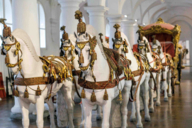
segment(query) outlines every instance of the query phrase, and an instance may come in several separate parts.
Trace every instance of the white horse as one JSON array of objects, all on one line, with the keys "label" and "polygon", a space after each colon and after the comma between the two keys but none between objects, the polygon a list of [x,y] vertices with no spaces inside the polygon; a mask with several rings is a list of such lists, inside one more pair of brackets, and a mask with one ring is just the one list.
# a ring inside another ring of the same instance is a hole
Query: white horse
[{"label": "white horse", "polygon": [[[150,88],[150,94],[149,92],[150,96],[150,112],[154,112],[153,94],[153,93],[156,87],[157,96],[156,101],[156,106],[159,106],[160,104],[160,88],[161,72],[161,68],[160,61],[158,56],[152,52],[150,45],[146,37],[143,37],[143,40],[138,40],[138,49],[140,54],[144,56],[146,56],[147,59],[149,64],[149,68],[151,73],[151,76],[149,84]],[[157,85],[154,85],[155,84]]]},{"label": "white horse", "polygon": [[[131,88],[131,82],[127,81],[124,79],[120,81],[119,82],[118,86],[112,87],[113,88],[99,89],[94,89],[94,93],[92,89],[81,88],[81,89],[85,94],[85,98],[82,99],[84,116],[85,116],[85,123],[84,127],[87,128],[91,128],[92,126],[91,119],[92,113],[92,109],[94,105],[98,105],[102,106],[103,110],[102,128],[109,128],[110,110],[112,115],[112,112],[113,114],[115,101],[111,101],[117,97],[119,93],[119,89],[122,90],[122,96],[123,100],[121,106],[122,119],[122,123],[121,128],[126,128],[127,126],[127,106],[129,97],[129,93]],[[79,33],[75,34],[76,38],[76,43],[80,43],[85,44],[83,48],[81,49],[76,44],[76,50],[78,53],[79,57],[83,56],[84,57],[83,62],[79,63],[81,69],[83,69],[82,73],[82,77],[84,77],[86,81],[93,82],[96,80],[96,82],[100,82],[107,81],[109,82],[110,72],[110,68],[106,59],[107,59],[103,50],[103,47],[101,43],[97,37],[97,40],[95,46],[94,51],[97,55],[97,60],[94,61],[93,70],[91,70],[90,63],[93,58],[90,54],[90,50],[94,50],[90,47],[92,46],[90,40],[94,39],[93,38],[92,35],[89,36],[90,33],[94,31],[96,33],[97,33],[94,29],[93,27],[89,29],[84,33],[79,34]],[[104,94],[108,93],[108,100],[104,100]],[[120,78],[124,77],[124,73],[123,73],[118,77]],[[96,100],[95,102],[90,101],[92,98]],[[112,76],[116,79],[114,74],[114,76]],[[93,96],[95,95],[96,97]]]},{"label": "white horse", "polygon": [[[141,122],[140,107],[140,99],[139,101],[140,95],[140,88],[142,89],[143,93],[144,104],[145,114],[145,121],[150,121],[150,118],[148,106],[149,90],[149,84],[148,84],[150,77],[150,73],[145,71],[138,86],[138,90],[136,96],[136,101],[134,102],[132,102],[132,109],[130,121],[134,121],[136,120],[135,113],[137,113],[137,127],[141,127],[143,126]],[[137,71],[139,66],[137,61],[138,61],[135,57],[133,53],[129,43],[125,44],[123,44],[123,40],[124,41],[128,42],[128,40],[125,34],[121,32],[121,39],[113,39],[114,47],[114,49],[118,51],[120,55],[121,54],[128,59],[131,60],[131,64],[130,67],[131,71]],[[134,77],[136,81],[139,81],[138,80],[140,76],[135,76],[137,77]],[[128,52],[126,53],[124,49],[127,48]],[[134,89],[134,93],[136,89],[136,87],[135,86]],[[145,66],[144,62],[142,60],[143,65]],[[139,83],[137,82],[136,86]],[[143,56],[140,57],[143,58]]]},{"label": "white horse", "polygon": [[[173,63],[170,61],[172,61],[169,54],[165,53],[163,53],[162,47],[160,42],[158,40],[154,40],[152,44],[153,53],[154,51],[157,55],[158,53],[158,55],[161,60],[162,66],[163,66],[162,71],[161,82],[162,80],[162,90],[164,90],[164,101],[167,102],[168,100],[168,96],[170,96],[171,98],[172,94],[171,81],[172,74],[171,67],[167,64],[169,63]],[[167,90],[169,86],[168,94],[167,95]],[[167,61],[169,60],[170,62]]]},{"label": "white horse", "polygon": [[[76,92],[77,91],[79,92],[77,92],[78,94],[77,95],[81,98],[80,94],[79,96],[80,88],[80,84],[79,86],[78,81],[81,71],[79,67],[79,62],[78,64],[79,59],[78,55],[75,50],[75,43],[76,39],[74,35],[75,34],[70,34],[68,40],[63,40],[62,38],[62,45],[60,49],[61,49],[60,56],[62,56],[66,57],[68,61],[72,64],[74,69],[73,70],[73,75],[75,82],[74,84],[77,84],[73,86],[72,91],[72,95],[73,99]],[[96,119],[99,120],[103,119],[101,117],[101,109],[98,105],[97,108],[97,115]],[[84,115],[83,108],[82,108],[82,112],[81,121],[82,119],[81,125],[84,125]],[[88,25],[86,27],[88,28],[92,26]],[[82,103],[81,106],[82,107]]]},{"label": "white horse", "polygon": [[[63,96],[67,103],[69,118],[69,126],[70,128],[74,128],[73,121],[73,105],[71,95],[72,86],[72,82],[70,77],[69,76],[66,80],[60,83],[56,83],[58,82],[54,80],[51,88],[51,84],[45,84],[39,85],[39,89],[42,90],[41,95],[37,96],[35,91],[33,91],[37,89],[38,85],[31,85],[33,86],[27,85],[26,86],[20,85],[15,85],[14,89],[18,89],[19,93],[19,102],[21,107],[22,113],[22,123],[24,128],[28,128],[29,126],[29,107],[30,103],[32,103],[36,104],[37,116],[37,127],[39,128],[43,128],[44,123],[43,119],[44,105],[44,101],[46,101],[49,106],[50,117],[51,121],[51,128],[55,128],[54,115],[54,107],[52,101],[53,100],[48,100],[47,98],[51,93],[51,97],[55,95],[60,88],[63,92]],[[17,78],[22,78],[23,75],[25,79],[26,78],[30,78],[43,77],[44,72],[42,67],[43,65],[42,61],[41,61],[37,55],[33,45],[29,37],[26,32],[20,29],[17,29],[13,31],[13,32],[10,36],[6,37],[2,37],[2,41],[4,42],[2,49],[3,52],[7,55],[9,55],[9,65],[14,65],[11,69],[16,76],[17,74]],[[26,87],[28,91],[28,98],[24,98],[24,94],[26,93]],[[54,61],[59,62],[58,58]],[[20,70],[21,67],[21,72]],[[51,90],[52,87],[52,92]]]}]

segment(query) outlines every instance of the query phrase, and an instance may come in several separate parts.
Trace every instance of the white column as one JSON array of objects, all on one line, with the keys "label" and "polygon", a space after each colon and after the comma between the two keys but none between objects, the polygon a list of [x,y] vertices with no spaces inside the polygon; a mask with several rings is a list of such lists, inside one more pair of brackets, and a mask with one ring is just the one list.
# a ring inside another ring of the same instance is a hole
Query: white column
[{"label": "white column", "polygon": [[60,2],[61,8],[61,18],[60,22],[61,21],[60,25],[63,26],[63,25],[66,26],[66,32],[70,34],[72,34],[77,31],[77,26],[78,22],[77,18],[76,20],[74,16],[75,14],[75,10],[76,12],[79,8],[79,5],[81,1],[82,0],[58,0],[59,4]]},{"label": "white column", "polygon": [[[13,30],[18,29],[16,28],[22,29],[28,34],[31,39],[37,53],[37,55],[40,55],[40,51],[39,36],[38,18],[37,1],[38,0],[12,0],[12,6],[13,26]],[[19,101],[17,97],[15,97],[15,104],[13,108],[11,110],[12,113],[21,113],[21,109],[19,103]],[[30,107],[30,109],[32,105],[33,107],[33,104],[31,104]],[[31,111],[33,111],[32,109]]]},{"label": "white column", "polygon": [[106,29],[105,24],[105,17],[104,13],[109,9],[103,6],[93,6],[91,7],[84,7],[84,8],[89,14],[89,24],[93,26],[97,31],[98,33],[102,33],[103,35],[104,40],[103,38],[104,41],[105,39],[105,27]]},{"label": "white column", "polygon": [[[113,48],[113,45],[112,38],[114,38],[115,28],[112,27],[116,24],[116,23],[120,25],[121,25],[121,23],[122,15],[120,14],[116,14],[118,15],[108,15],[107,17],[109,21],[110,29],[109,45],[109,48]],[[121,28],[118,29],[121,30]]]},{"label": "white column", "polygon": [[136,30],[137,22],[135,20],[131,19],[126,19],[122,21],[122,32],[127,36],[129,41],[131,45],[131,47],[137,42],[136,35]]},{"label": "white column", "polygon": [[40,52],[39,35],[39,31],[38,18],[37,1],[38,0],[12,0],[12,6],[13,24],[13,30],[19,28],[19,29],[23,29],[28,34],[32,41],[34,46],[38,56],[39,54],[40,56]]}]

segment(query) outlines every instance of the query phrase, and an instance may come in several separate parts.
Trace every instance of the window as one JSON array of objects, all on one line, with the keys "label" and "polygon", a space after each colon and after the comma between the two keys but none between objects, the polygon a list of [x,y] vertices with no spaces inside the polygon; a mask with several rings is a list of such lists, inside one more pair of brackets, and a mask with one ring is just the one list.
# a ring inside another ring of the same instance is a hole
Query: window
[{"label": "window", "polygon": [[39,32],[40,44],[40,48],[46,48],[46,39],[45,24],[45,15],[44,10],[41,4],[38,2],[38,12],[39,26]]},{"label": "window", "polygon": [[[12,9],[11,5],[10,0],[0,0],[0,18],[5,18],[6,19],[5,24],[6,22],[7,26],[11,27],[11,31],[12,29]],[[3,26],[1,23],[0,28],[0,35],[2,35]],[[2,44],[2,40],[0,38],[0,46]]]}]

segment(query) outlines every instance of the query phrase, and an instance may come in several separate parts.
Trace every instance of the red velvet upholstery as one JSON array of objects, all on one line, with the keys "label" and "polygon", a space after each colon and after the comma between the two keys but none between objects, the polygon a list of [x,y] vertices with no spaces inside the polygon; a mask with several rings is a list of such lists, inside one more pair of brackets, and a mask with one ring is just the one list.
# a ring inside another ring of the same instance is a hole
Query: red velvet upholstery
[{"label": "red velvet upholstery", "polygon": [[170,30],[174,29],[174,26],[170,24],[166,23],[155,23],[148,25],[143,28],[143,30],[146,30],[152,27],[153,26],[157,26],[158,25],[162,27],[162,28],[166,28],[166,29]]}]

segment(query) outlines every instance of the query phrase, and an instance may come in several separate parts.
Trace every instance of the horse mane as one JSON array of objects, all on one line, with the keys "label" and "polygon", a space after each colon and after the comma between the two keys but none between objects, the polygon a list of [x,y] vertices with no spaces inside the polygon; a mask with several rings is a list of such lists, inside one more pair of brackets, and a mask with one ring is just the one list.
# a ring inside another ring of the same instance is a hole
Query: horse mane
[{"label": "horse mane", "polygon": [[37,62],[40,61],[39,57],[36,52],[33,44],[30,38],[26,32],[24,30],[20,29],[15,29],[12,33],[12,34],[14,37],[22,39],[25,44],[26,45],[28,49],[31,53],[33,57]]}]

